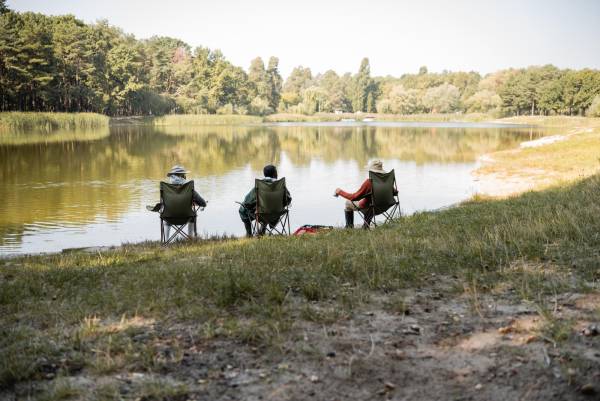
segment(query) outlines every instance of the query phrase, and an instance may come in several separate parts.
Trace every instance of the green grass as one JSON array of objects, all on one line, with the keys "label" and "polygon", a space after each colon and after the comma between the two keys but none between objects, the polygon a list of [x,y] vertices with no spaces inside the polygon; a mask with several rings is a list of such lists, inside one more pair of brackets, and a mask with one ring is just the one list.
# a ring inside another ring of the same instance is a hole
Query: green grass
[{"label": "green grass", "polygon": [[317,113],[313,115],[309,115],[288,113],[277,113],[261,117],[257,116],[239,115],[169,115],[152,119],[153,125],[182,126],[205,125],[231,125],[286,122],[330,122],[339,121],[343,119],[353,119],[360,121],[369,116],[374,117],[376,121],[391,121],[432,122],[475,122],[488,121],[494,118],[490,115],[481,113],[472,113],[464,114],[460,113],[444,114],[426,114],[404,115],[369,113],[346,113],[342,114],[326,113]]},{"label": "green grass", "polygon": [[[371,232],[338,230],[317,236],[231,240],[180,244],[167,249],[151,243],[92,254],[81,252],[0,260],[0,387],[43,377],[49,365],[55,364],[59,373],[83,367],[99,375],[124,369],[153,372],[160,371],[162,365],[179,361],[178,345],[167,359],[156,352],[159,340],[152,335],[154,322],[191,322],[203,338],[228,337],[252,344],[268,344],[277,348],[298,317],[312,321],[330,322],[352,312],[354,308],[378,293],[395,294],[402,289],[424,286],[431,275],[456,275],[476,293],[485,293],[506,282],[522,299],[538,302],[541,296],[568,290],[584,290],[600,280],[597,264],[600,246],[600,176],[594,176],[574,184],[526,194],[511,199],[471,201],[449,210],[416,214]],[[333,302],[336,310],[314,309],[313,302]],[[399,311],[404,309],[400,295],[389,307]],[[139,333],[150,333],[145,342],[132,341]]]},{"label": "green grass", "polygon": [[363,119],[366,115],[370,115],[374,116],[376,121],[395,121],[418,122],[478,122],[489,121],[493,119],[492,115],[484,113],[428,113],[404,115],[392,114],[383,114],[373,113],[367,114],[363,113],[359,118]]},{"label": "green grass", "polygon": [[287,113],[279,113],[270,115],[264,117],[264,122],[320,122],[339,121],[342,119],[354,119],[361,122],[366,116],[374,117],[375,121],[404,122],[479,122],[492,120],[493,116],[482,113],[453,113],[445,114],[431,113],[406,115],[371,113],[345,113],[341,114],[327,113],[317,113],[313,115],[307,115]]},{"label": "green grass", "polygon": [[289,113],[276,113],[264,117],[263,121],[267,123],[282,122],[329,122],[338,121],[344,118],[354,118],[354,115],[351,113],[346,113],[342,115],[331,113],[317,113],[313,115],[309,115]]},{"label": "green grass", "polygon": [[176,115],[168,115],[155,118],[151,120],[154,125],[165,126],[183,126],[206,125],[232,125],[257,124],[262,122],[262,117],[243,115],[207,115],[185,114],[178,114]]},{"label": "green grass", "polygon": [[583,128],[596,128],[600,127],[600,118],[579,117],[561,116],[520,116],[516,117],[508,117],[497,121],[504,122],[521,124],[534,125],[548,127],[570,128],[574,129]]},{"label": "green grass", "polygon": [[109,118],[100,114],[90,113],[62,113],[40,112],[0,112],[0,127],[4,130],[26,130],[51,131],[58,129],[86,129],[107,127],[109,122]]},{"label": "green grass", "polygon": [[537,188],[547,187],[561,181],[568,181],[590,176],[600,171],[600,119],[596,119],[581,117],[516,117],[500,120],[506,122],[528,124],[560,128],[557,134],[566,136],[565,140],[537,147],[504,151],[491,154],[494,163],[483,165],[477,172],[482,175],[491,174],[503,177],[519,177],[536,182]]}]

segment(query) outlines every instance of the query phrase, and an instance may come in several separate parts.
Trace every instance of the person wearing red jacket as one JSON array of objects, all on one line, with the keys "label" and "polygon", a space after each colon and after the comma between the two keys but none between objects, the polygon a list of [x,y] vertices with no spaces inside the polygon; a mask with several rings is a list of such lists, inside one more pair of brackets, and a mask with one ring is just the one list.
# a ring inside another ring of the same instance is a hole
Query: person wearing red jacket
[{"label": "person wearing red jacket", "polygon": [[[367,178],[361,185],[359,189],[352,193],[347,192],[337,187],[335,191],[335,196],[340,196],[346,199],[345,208],[345,216],[346,228],[354,228],[354,212],[358,210],[363,210],[367,208],[371,201],[371,197],[370,193],[372,188],[371,181]],[[369,171],[380,173],[386,173],[383,169],[383,163],[379,160],[373,160],[368,166]],[[368,224],[372,217],[367,214],[365,223]]]}]

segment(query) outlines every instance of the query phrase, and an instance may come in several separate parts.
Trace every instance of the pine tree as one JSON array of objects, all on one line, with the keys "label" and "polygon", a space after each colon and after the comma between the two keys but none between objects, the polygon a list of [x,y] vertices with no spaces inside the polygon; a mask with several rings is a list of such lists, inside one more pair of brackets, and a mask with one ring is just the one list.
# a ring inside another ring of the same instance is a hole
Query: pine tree
[{"label": "pine tree", "polygon": [[0,15],[3,14],[8,13],[10,10],[6,4],[6,0],[0,0]]}]

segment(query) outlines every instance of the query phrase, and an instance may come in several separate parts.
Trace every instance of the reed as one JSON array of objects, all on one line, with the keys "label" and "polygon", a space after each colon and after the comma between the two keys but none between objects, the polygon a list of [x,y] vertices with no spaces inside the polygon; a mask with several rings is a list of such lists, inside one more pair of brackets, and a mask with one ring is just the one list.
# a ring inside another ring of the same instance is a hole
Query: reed
[{"label": "reed", "polygon": [[79,129],[83,128],[87,129],[94,128],[107,127],[109,123],[109,117],[94,113],[61,113],[39,112],[0,112],[0,127],[4,130],[19,131],[32,130],[49,132],[58,129]]},{"label": "reed", "polygon": [[262,118],[257,116],[239,115],[217,115],[183,114],[175,114],[154,118],[151,123],[158,126],[183,126],[206,125],[236,125],[257,124],[262,122]]}]

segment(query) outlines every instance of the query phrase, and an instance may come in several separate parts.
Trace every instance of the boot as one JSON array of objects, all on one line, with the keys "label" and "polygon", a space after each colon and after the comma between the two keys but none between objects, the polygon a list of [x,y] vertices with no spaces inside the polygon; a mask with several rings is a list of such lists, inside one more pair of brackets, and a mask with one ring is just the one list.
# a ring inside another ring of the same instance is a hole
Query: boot
[{"label": "boot", "polygon": [[252,229],[251,222],[248,220],[242,220],[244,224],[246,232],[246,237],[252,237]]},{"label": "boot", "polygon": [[345,213],[345,221],[346,223],[345,228],[354,228],[354,211],[350,211],[346,210]]}]

